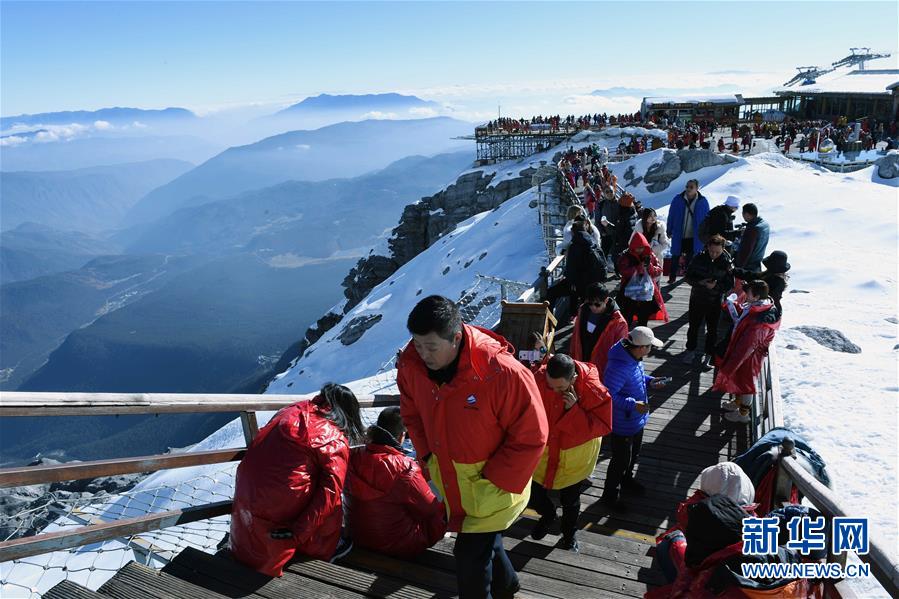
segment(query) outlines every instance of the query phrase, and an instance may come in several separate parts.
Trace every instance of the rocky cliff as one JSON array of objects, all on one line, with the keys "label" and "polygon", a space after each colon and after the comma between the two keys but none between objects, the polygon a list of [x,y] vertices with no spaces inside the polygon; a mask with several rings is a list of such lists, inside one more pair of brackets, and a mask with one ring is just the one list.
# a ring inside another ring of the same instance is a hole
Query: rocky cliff
[{"label": "rocky cliff", "polygon": [[[393,229],[385,250],[379,252],[373,251],[354,266],[343,281],[345,302],[329,311],[307,330],[302,341],[290,347],[278,362],[277,372],[283,371],[299,357],[328,330],[334,326],[374,288],[461,222],[478,213],[495,209],[504,202],[530,188],[535,173],[542,181],[554,175],[555,169],[541,160],[541,166],[514,167],[509,173],[507,168],[501,173],[494,166],[462,173],[456,181],[434,195],[426,197],[406,206],[397,226]],[[559,160],[557,155],[552,162]]]}]

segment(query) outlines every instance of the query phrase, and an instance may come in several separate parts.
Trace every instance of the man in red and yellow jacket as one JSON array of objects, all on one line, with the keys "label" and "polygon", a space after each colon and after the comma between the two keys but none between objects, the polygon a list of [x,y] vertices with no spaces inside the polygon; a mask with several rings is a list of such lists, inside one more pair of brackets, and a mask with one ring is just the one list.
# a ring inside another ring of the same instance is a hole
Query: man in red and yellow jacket
[{"label": "man in red and yellow jacket", "polygon": [[423,299],[411,312],[406,324],[413,338],[400,355],[397,366],[397,381],[401,397],[401,413],[415,448],[447,506],[448,530],[458,532],[454,549],[460,598],[511,597],[520,588],[517,576],[503,548],[502,534],[520,515],[529,501],[531,478],[547,440],[547,420],[533,374],[512,355],[510,345],[502,337],[479,327],[464,325],[455,303],[438,295]]},{"label": "man in red and yellow jacket", "polygon": [[532,531],[532,537],[538,540],[544,537],[556,519],[556,509],[548,495],[548,490],[559,490],[562,511],[560,548],[578,552],[578,545],[575,535],[579,513],[582,484],[595,467],[600,448],[600,437],[610,433],[612,425],[612,398],[600,381],[598,370],[594,364],[576,361],[564,354],[555,354],[535,375],[547,416],[549,427],[548,443],[534,474],[531,503],[541,517]]}]

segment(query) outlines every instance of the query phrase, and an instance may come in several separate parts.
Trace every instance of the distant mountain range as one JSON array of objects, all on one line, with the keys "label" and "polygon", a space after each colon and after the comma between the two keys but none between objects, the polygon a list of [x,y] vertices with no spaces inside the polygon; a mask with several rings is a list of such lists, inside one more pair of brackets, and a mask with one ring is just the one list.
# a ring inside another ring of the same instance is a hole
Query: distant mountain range
[{"label": "distant mountain range", "polygon": [[192,112],[183,108],[169,108],[158,110],[150,110],[122,107],[113,107],[90,111],[65,111],[9,116],[0,118],[0,131],[5,132],[17,124],[26,127],[46,125],[62,125],[92,123],[99,121],[103,121],[113,125],[122,125],[131,124],[137,121],[145,124],[161,120],[170,121],[191,121],[199,118]]},{"label": "distant mountain range", "polygon": [[89,136],[63,140],[53,143],[40,143],[35,140],[15,145],[2,146],[2,168],[6,171],[58,171],[154,160],[176,160],[199,163],[221,151],[222,145],[191,135],[109,135],[94,133]]},{"label": "distant mountain range", "polygon": [[437,108],[436,102],[426,101],[414,96],[403,95],[395,93],[385,93],[383,94],[349,95],[336,95],[322,94],[313,97],[309,97],[298,103],[280,111],[275,115],[296,115],[310,112],[331,111],[404,111],[413,108]]},{"label": "distant mountain range", "polygon": [[118,227],[127,211],[148,192],[172,180],[193,168],[193,164],[180,160],[161,159],[150,161],[62,171],[17,171],[0,173],[0,222],[3,230],[13,229],[26,222],[36,223],[56,229],[92,232]]},{"label": "distant mountain range", "polygon": [[470,147],[470,143],[451,139],[470,132],[472,124],[445,117],[409,120],[370,120],[340,123],[313,130],[293,131],[269,137],[252,144],[230,148],[142,198],[128,213],[125,223],[136,224],[156,220],[180,208],[201,204],[287,181],[320,181],[337,177],[348,178],[385,167],[392,162],[413,154],[432,154]]},{"label": "distant mountain range", "polygon": [[119,253],[120,249],[116,244],[83,233],[72,231],[62,231],[34,223],[23,223],[14,229],[0,233],[0,283],[4,284],[78,269],[97,256]]}]

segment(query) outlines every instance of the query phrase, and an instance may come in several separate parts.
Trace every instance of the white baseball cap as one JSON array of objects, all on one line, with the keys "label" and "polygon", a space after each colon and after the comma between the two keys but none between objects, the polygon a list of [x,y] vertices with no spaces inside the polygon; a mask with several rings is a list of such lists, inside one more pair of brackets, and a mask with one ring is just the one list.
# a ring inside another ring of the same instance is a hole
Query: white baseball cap
[{"label": "white baseball cap", "polygon": [[629,334],[627,338],[632,345],[639,346],[644,346],[651,345],[657,347],[663,347],[663,342],[655,337],[653,332],[649,327],[639,326],[633,329]]},{"label": "white baseball cap", "polygon": [[740,208],[740,199],[733,195],[728,195],[725,201],[725,206],[732,208]]}]

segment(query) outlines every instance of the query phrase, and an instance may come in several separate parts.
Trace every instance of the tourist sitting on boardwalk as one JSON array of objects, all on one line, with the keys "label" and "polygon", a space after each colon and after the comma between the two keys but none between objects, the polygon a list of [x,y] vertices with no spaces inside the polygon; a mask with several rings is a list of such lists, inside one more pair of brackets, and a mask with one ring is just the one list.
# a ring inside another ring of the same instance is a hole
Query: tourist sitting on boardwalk
[{"label": "tourist sitting on boardwalk", "polygon": [[644,235],[644,236],[650,244],[652,251],[658,260],[659,264],[663,263],[665,253],[670,248],[670,242],[667,235],[664,223],[658,220],[656,212],[653,208],[646,207],[642,209],[640,213],[640,218],[636,223],[635,231]]},{"label": "tourist sitting on boardwalk", "polygon": [[667,233],[671,240],[672,267],[669,276],[668,284],[673,284],[677,277],[680,266],[680,258],[684,256],[684,267],[692,257],[700,252],[702,248],[700,241],[699,228],[709,211],[709,205],[707,200],[699,191],[699,183],[697,179],[692,179],[687,182],[685,190],[673,198],[669,210],[667,221]]},{"label": "tourist sitting on boardwalk", "polygon": [[600,373],[604,372],[610,348],[628,334],[628,324],[606,287],[596,282],[587,288],[585,301],[580,307],[577,313],[569,346],[569,352],[573,359],[593,363]]},{"label": "tourist sitting on boardwalk", "polygon": [[414,557],[441,539],[446,532],[445,507],[434,495],[415,460],[404,453],[402,447],[406,434],[399,407],[388,407],[380,413],[376,424],[367,430],[367,445],[354,448],[351,453],[346,489],[349,529],[355,545],[389,555],[410,558]]},{"label": "tourist sitting on boardwalk", "polygon": [[587,287],[594,283],[606,281],[607,276],[606,261],[594,236],[587,231],[596,229],[586,219],[577,219],[572,226],[572,242],[567,251],[564,270],[564,277],[574,288],[577,299],[569,309],[575,310],[586,293]]},{"label": "tourist sitting on boardwalk", "polygon": [[744,555],[743,550],[743,520],[749,516],[742,503],[724,494],[713,494],[687,506],[688,523],[685,532],[684,567],[679,570],[673,583],[650,590],[644,595],[645,599],[750,599],[772,597],[783,599],[805,599],[817,596],[809,580],[790,578],[758,579],[743,577],[741,565],[745,563],[800,563],[801,559],[796,552],[781,546],[775,547],[773,555]]},{"label": "tourist sitting on boardwalk", "polygon": [[580,508],[580,497],[585,481],[595,467],[600,447],[600,438],[612,430],[612,407],[610,395],[600,381],[598,370],[591,364],[575,361],[565,354],[555,354],[535,375],[546,412],[549,429],[549,440],[535,472],[530,505],[541,515],[532,532],[532,537],[538,540],[544,537],[556,520],[556,508],[548,494],[548,490],[558,490],[562,511],[560,548],[577,552],[578,544],[575,535]]},{"label": "tourist sitting on boardwalk", "polygon": [[612,457],[609,463],[601,499],[602,503],[614,509],[623,510],[627,508],[619,498],[620,489],[639,493],[644,489],[634,478],[634,470],[640,451],[644,427],[649,415],[648,386],[661,389],[668,381],[646,375],[642,361],[650,352],[653,347],[662,347],[662,342],[655,338],[651,329],[641,326],[632,330],[627,337],[613,346],[609,353],[608,362],[602,379],[613,400],[613,423],[611,437]]},{"label": "tourist sitting on boardwalk", "polygon": [[705,324],[704,354],[700,360],[703,367],[711,365],[715,351],[717,340],[719,318],[721,313],[721,305],[724,294],[731,290],[734,284],[732,259],[724,249],[725,239],[716,233],[709,238],[706,248],[692,259],[687,269],[686,280],[692,286],[689,304],[689,324],[687,334],[686,348],[682,360],[689,364],[697,360],[696,352],[699,332]]},{"label": "tourist sitting on boardwalk", "polygon": [[687,547],[685,533],[689,523],[689,507],[708,497],[718,494],[725,495],[741,506],[750,515],[756,515],[755,490],[751,480],[739,466],[732,462],[722,462],[705,468],[700,474],[699,488],[686,500],[678,504],[676,512],[676,525],[657,538],[656,561],[669,583],[674,582],[679,574],[683,574],[685,553]]},{"label": "tourist sitting on boardwalk", "polygon": [[617,300],[629,327],[635,319],[639,326],[646,326],[649,320],[669,321],[657,278],[662,273],[662,268],[645,237],[639,233],[634,233],[631,238],[629,248],[619,256],[616,265],[621,278]]},{"label": "tourist sitting on boardwalk", "polygon": [[420,301],[411,312],[406,325],[413,337],[398,358],[397,377],[402,415],[421,463],[426,467],[448,510],[448,530],[458,532],[454,549],[459,594],[461,598],[510,597],[520,588],[517,575],[504,549],[502,534],[520,515],[529,501],[531,478],[547,440],[547,421],[540,394],[532,373],[513,356],[508,341],[488,330],[463,324],[455,302],[440,296],[430,296]]},{"label": "tourist sitting on boardwalk", "polygon": [[351,444],[362,440],[363,433],[358,404],[352,392],[344,386],[327,384],[313,400],[299,402],[280,411],[260,431],[248,448],[237,469],[230,533],[230,550],[237,560],[269,576],[280,576],[284,565],[297,553],[317,559],[330,560],[346,553],[351,546],[346,542],[337,553],[343,520],[342,496]]},{"label": "tourist sitting on boardwalk", "polygon": [[746,303],[740,307],[730,305],[734,322],[734,328],[724,356],[716,362],[717,369],[713,389],[735,395],[736,399],[724,405],[728,412],[725,416],[728,421],[746,423],[750,421],[750,406],[756,390],[755,383],[761,368],[762,362],[780,324],[780,314],[769,297],[768,285],[764,281],[756,280],[746,284]]}]

